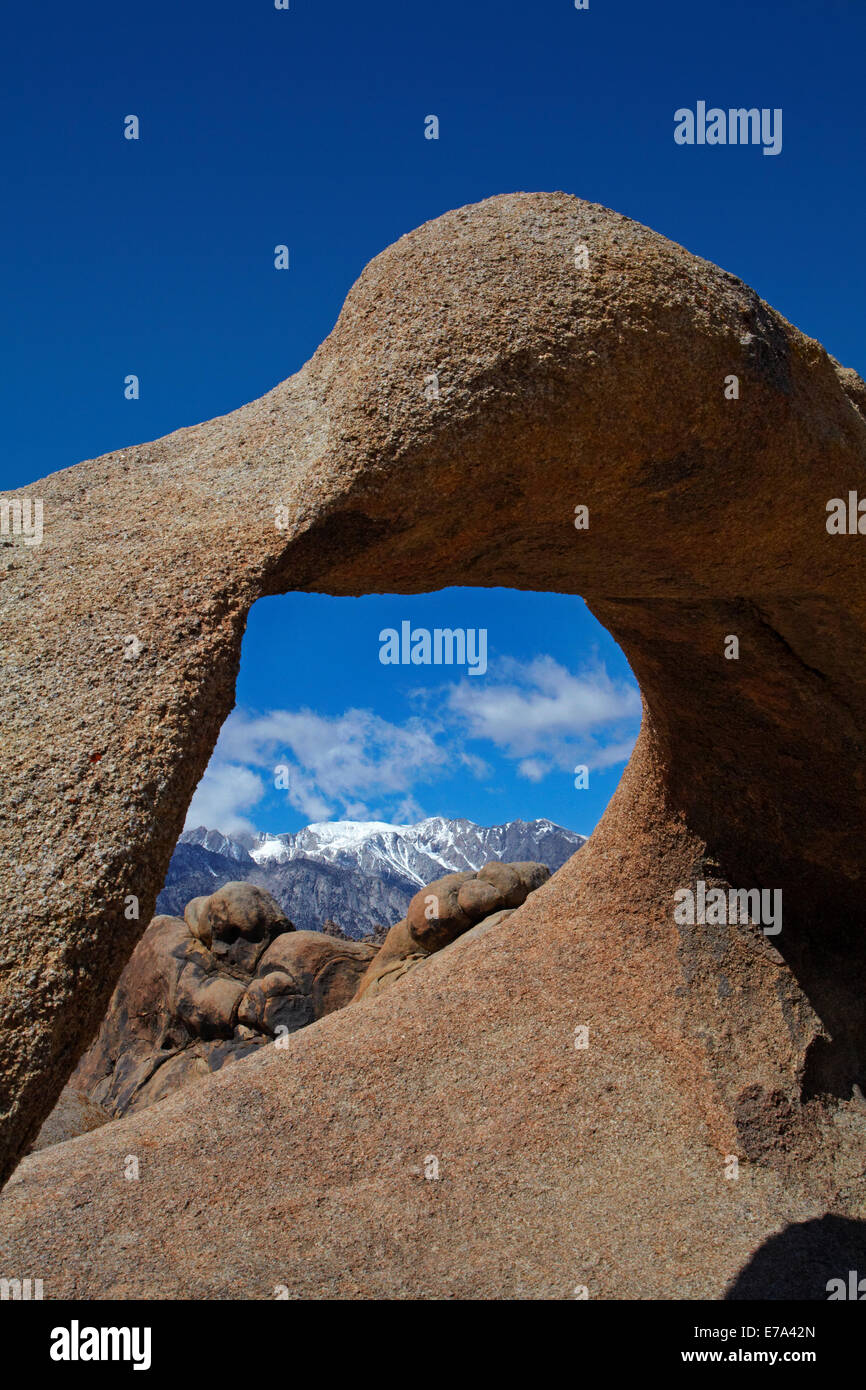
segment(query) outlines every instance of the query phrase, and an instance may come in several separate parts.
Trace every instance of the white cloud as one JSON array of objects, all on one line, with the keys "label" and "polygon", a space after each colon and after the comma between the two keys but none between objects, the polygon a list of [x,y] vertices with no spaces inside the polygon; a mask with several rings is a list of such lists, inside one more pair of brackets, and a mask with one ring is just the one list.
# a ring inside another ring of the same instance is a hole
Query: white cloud
[{"label": "white cloud", "polygon": [[533,782],[540,782],[552,770],[550,764],[536,758],[525,758],[518,763],[518,771],[519,775]]},{"label": "white cloud", "polygon": [[416,824],[427,817],[427,813],[411,793],[394,808],[394,819],[396,823],[409,824]]},{"label": "white cloud", "polygon": [[478,780],[490,780],[494,775],[494,771],[490,764],[477,754],[461,750],[455,750],[455,754],[460,764],[468,769],[472,776]]},{"label": "white cloud", "polygon": [[525,664],[515,661],[499,662],[508,680],[480,686],[466,679],[450,688],[448,707],[470,738],[490,741],[509,757],[518,760],[518,773],[536,783],[555,768],[564,769],[581,760],[597,770],[626,760],[632,750],[641,711],[640,693],[631,682],[613,680],[602,665],[596,664],[575,675],[549,656],[540,656]]},{"label": "white cloud", "polygon": [[632,682],[613,680],[599,663],[574,674],[547,655],[523,664],[510,659],[498,665],[505,679],[481,684],[470,678],[437,690],[435,711],[398,724],[366,710],[351,709],[332,717],[309,710],[274,710],[260,714],[236,708],[226,721],[210,764],[192,802],[186,827],[204,825],[230,833],[255,829],[248,815],[273,787],[276,767],[288,767],[288,785],[281,794],[308,821],[336,819],[381,819],[407,823],[425,818],[416,796],[419,785],[453,774],[489,782],[498,775],[497,767],[466,743],[485,740],[516,765],[517,775],[534,783],[583,762],[595,771],[627,761],[633,745],[641,711],[640,695]]},{"label": "white cloud", "polygon": [[[288,786],[285,790],[288,802],[310,822],[326,821],[333,818],[334,808],[316,789],[315,781],[294,765],[288,765]],[[351,814],[347,808],[346,812],[347,816]]]},{"label": "white cloud", "polygon": [[595,745],[592,750],[591,757],[587,759],[591,768],[595,770],[601,770],[624,763],[629,759],[633,750],[637,736],[636,731],[633,736],[619,741],[604,745]]},{"label": "white cloud", "polygon": [[193,796],[185,823],[186,830],[199,827],[216,828],[229,835],[256,829],[253,823],[240,812],[254,808],[265,793],[265,787],[260,777],[247,767],[224,761],[215,754]]},{"label": "white cloud", "polygon": [[[258,795],[249,801],[246,786],[239,786],[240,805],[231,804],[232,777],[238,765],[258,769],[271,785],[278,765],[288,767],[287,799],[307,820],[385,818],[415,804],[412,794],[417,783],[431,780],[449,760],[449,750],[436,742],[435,732],[415,717],[401,725],[384,720],[370,711],[352,709],[339,716],[324,716],[307,709],[299,711],[275,710],[259,715],[235,709],[224,725],[205,781],[216,788],[206,804],[211,814],[237,820],[240,806],[247,807],[265,795],[265,784],[257,777]],[[393,813],[369,805],[378,800],[391,804],[399,796],[401,802]],[[203,823],[228,831],[222,820],[196,820],[195,825]]]}]

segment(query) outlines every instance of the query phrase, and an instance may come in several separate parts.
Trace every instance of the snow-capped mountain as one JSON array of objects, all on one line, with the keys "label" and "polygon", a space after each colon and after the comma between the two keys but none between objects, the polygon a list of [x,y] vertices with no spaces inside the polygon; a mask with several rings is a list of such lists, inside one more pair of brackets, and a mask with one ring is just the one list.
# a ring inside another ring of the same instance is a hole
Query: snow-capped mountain
[{"label": "snow-capped mountain", "polygon": [[[242,844],[240,839],[234,841],[217,830],[208,830],[203,827],[182,834],[179,842],[196,845],[212,853],[241,862],[246,862],[249,857],[249,845]],[[248,837],[250,844],[260,837]]]},{"label": "snow-capped mountain", "polygon": [[491,860],[538,860],[555,872],[585,841],[585,837],[544,820],[483,827],[464,819],[452,820],[433,816],[414,825],[344,821],[312,824],[297,832],[277,835],[243,834],[232,837],[201,827],[181,834],[157,906],[157,912],[180,914],[189,898],[214,891],[226,881],[244,879],[258,884],[273,894],[297,928],[318,930],[329,917],[355,938],[370,935],[376,923],[389,926],[404,916],[410,898],[421,887],[448,872],[479,868]]}]

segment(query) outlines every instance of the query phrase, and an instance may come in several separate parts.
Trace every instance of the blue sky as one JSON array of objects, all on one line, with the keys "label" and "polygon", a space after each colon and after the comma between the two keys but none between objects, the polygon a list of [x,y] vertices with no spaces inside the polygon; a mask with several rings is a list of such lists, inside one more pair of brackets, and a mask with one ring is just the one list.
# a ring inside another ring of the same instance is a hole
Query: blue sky
[{"label": "blue sky", "polygon": [[[298,0],[281,12],[268,0],[217,3],[153,0],[146,6],[49,2],[13,8],[4,19],[0,122],[6,199],[0,234],[3,322],[0,488],[18,487],[59,468],[230,411],[301,367],[332,326],[348,289],[370,257],[414,226],[452,207],[512,189],[561,189],[612,206],[737,274],[846,364],[866,371],[862,79],[866,16],[863,0],[736,0],[716,6],[601,0],[579,13],[571,0],[441,0],[435,5]],[[292,829],[317,816],[463,814],[485,822],[544,814],[582,831],[591,829],[614,787],[637,723],[625,660],[576,598],[451,590],[436,596],[351,600],[295,595],[257,605],[245,640],[238,703],[192,812],[269,830]],[[488,672],[475,680],[441,668],[384,668],[378,661],[378,631],[402,619],[428,626],[485,626],[491,643]],[[682,147],[673,142],[674,110],[697,103],[783,108],[784,142],[777,158],[750,147]],[[281,752],[293,767],[289,791],[276,792],[270,770]],[[589,790],[575,791],[569,768],[584,759],[593,765]],[[139,142],[122,139],[123,118],[133,112],[142,122]],[[291,270],[274,271],[273,247],[290,246]],[[140,400],[123,399],[126,374],[141,378]],[[424,117],[439,116],[440,140],[424,140]]]},{"label": "blue sky", "polygon": [[[226,723],[210,767],[190,807],[189,825],[279,831],[326,819],[380,819],[411,823],[428,815],[464,816],[483,824],[543,816],[588,834],[616,785],[640,723],[640,697],[623,654],[576,597],[454,588],[428,595],[345,598],[298,594],[260,601],[252,611],[244,644],[235,710]],[[391,628],[399,632],[405,620],[413,630],[460,627],[487,632],[487,671],[473,676],[467,667],[381,664],[379,634]],[[589,768],[589,786],[576,790],[574,768]],[[276,789],[274,768],[283,766],[288,787]]]}]

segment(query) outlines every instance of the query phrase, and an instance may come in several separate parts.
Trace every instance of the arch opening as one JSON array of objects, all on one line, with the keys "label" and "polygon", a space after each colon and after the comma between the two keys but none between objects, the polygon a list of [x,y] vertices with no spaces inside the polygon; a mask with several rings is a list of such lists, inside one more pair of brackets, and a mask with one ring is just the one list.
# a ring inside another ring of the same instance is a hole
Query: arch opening
[{"label": "arch opening", "polygon": [[[635,742],[641,715],[640,693],[623,655],[581,602],[572,596],[455,588],[424,595],[383,595],[354,599],[302,593],[262,600],[249,610],[233,706],[191,804],[151,921],[124,969],[100,1027],[37,1141],[37,1148],[70,1133],[58,1118],[81,1100],[80,1123],[92,1126],[95,1108],[112,1119],[137,1111],[366,995],[383,992],[464,933],[499,928],[533,891],[581,848],[608,802]],[[421,933],[404,931],[416,895],[436,895],[444,879],[470,896],[463,908]]]}]

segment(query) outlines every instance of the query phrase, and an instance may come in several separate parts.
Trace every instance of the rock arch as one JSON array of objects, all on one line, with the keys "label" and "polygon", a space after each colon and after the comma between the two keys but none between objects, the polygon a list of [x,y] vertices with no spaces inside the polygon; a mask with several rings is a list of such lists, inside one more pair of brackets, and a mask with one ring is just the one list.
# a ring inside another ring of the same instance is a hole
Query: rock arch
[{"label": "rock arch", "polygon": [[[589,846],[542,891],[548,952],[582,921],[580,958],[589,979],[618,950],[617,985],[659,1012],[644,1024],[704,1118],[708,1132],[762,1160],[788,1147],[811,1152],[829,1110],[803,1104],[812,1097],[848,1098],[866,1066],[866,1023],[861,1002],[864,864],[864,539],[826,533],[825,502],[866,488],[866,387],[735,278],[621,215],[562,194],[511,194],[449,213],[403,237],[369,265],[349,294],[334,331],[299,374],[234,414],[68,469],[20,491],[45,501],[42,545],[3,545],[3,611],[3,942],[0,1058],[2,1175],[10,1173],[96,1028],[118,974],[149,917],[190,798],[232,702],[245,614],[258,597],[297,588],[347,594],[489,584],[580,593],[627,653],[645,698],[643,732],[624,778]],[[674,929],[674,890],[696,880],[784,890],[784,929],[774,938],[753,927]],[[360,1005],[353,1024],[328,1019],[324,1036],[392,1019],[393,1004]],[[589,530],[574,530],[575,505],[590,507]],[[739,661],[723,658],[726,635],[739,636]],[[726,400],[725,379],[739,377],[740,399]],[[137,922],[124,915],[131,894],[141,905]],[[588,267],[576,264],[575,245],[588,247]]]}]

